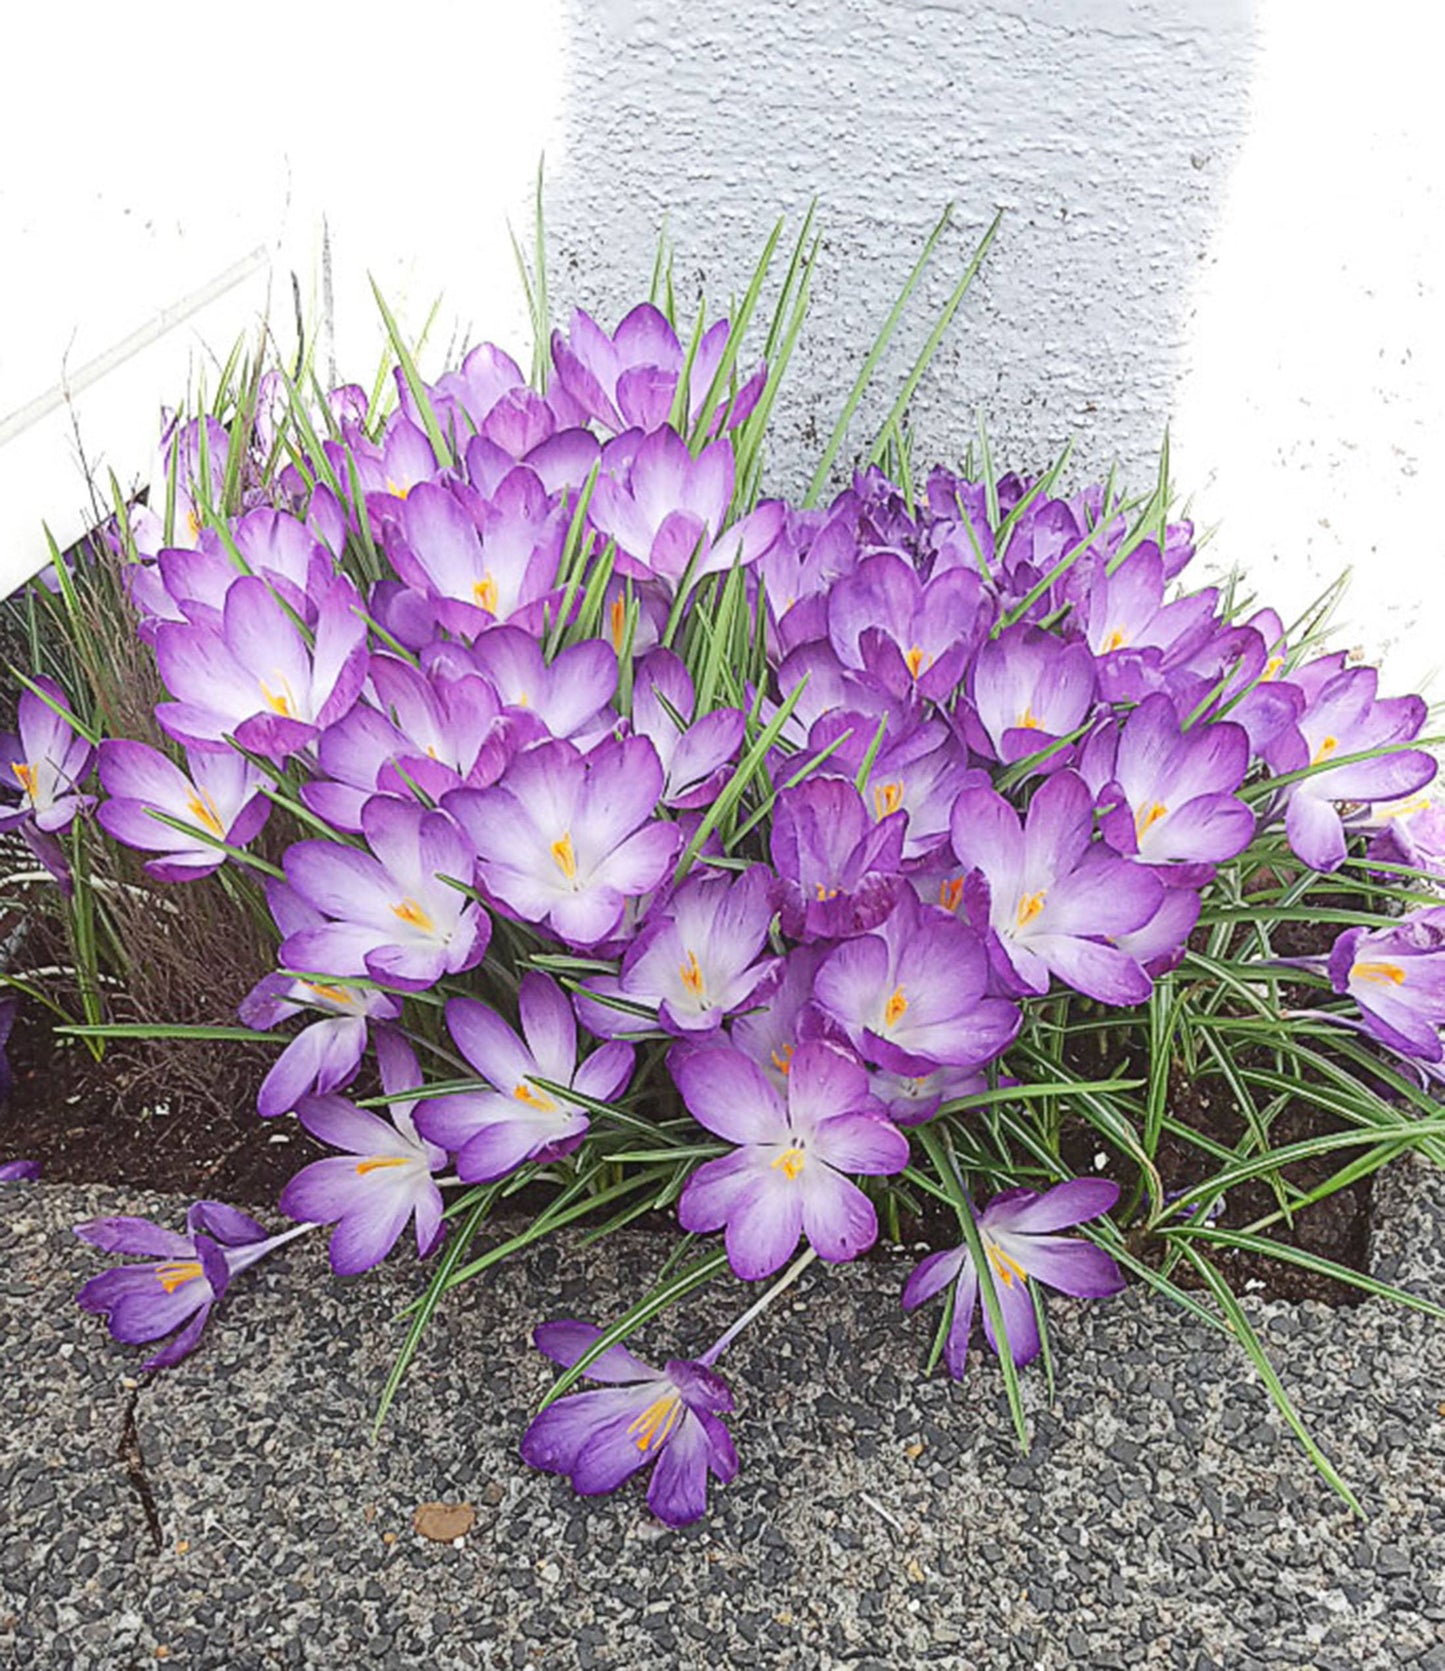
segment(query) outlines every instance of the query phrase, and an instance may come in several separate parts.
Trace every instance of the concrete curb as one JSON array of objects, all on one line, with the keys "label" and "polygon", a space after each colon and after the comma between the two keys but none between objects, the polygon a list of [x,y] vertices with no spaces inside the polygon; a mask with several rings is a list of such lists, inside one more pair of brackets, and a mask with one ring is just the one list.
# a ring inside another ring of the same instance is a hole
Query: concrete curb
[{"label": "concrete curb", "polygon": [[[897,1313],[900,1259],[809,1276],[728,1355],[743,1473],[699,1527],[671,1534],[650,1520],[638,1492],[589,1501],[519,1463],[515,1443],[546,1377],[526,1334],[544,1316],[614,1313],[665,1256],[666,1243],[646,1235],[541,1248],[460,1296],[424,1349],[380,1447],[367,1438],[376,1399],[401,1333],[394,1312],[417,1288],[410,1262],[348,1285],[326,1275],[319,1244],[259,1268],[213,1319],[203,1349],[174,1372],[135,1383],[140,1354],[116,1345],[70,1303],[73,1289],[104,1262],[68,1235],[72,1221],[102,1212],[147,1211],[179,1224],[185,1204],[103,1189],[0,1185],[1,1497],[9,1526],[0,1551],[0,1664],[105,1670],[166,1664],[244,1671],[300,1666],[595,1667],[1190,1667],[1445,1668],[1445,1328],[1375,1301],[1345,1311],[1276,1302],[1254,1308],[1288,1388],[1370,1515],[1362,1527],[1314,1475],[1237,1352],[1135,1288],[1111,1303],[1053,1306],[1059,1396],[1049,1409],[1042,1374],[1025,1377],[1035,1443],[1027,1459],[1014,1450],[996,1367],[978,1354],[963,1387],[916,1377],[926,1331]],[[1376,1274],[1438,1296],[1445,1288],[1445,1177],[1413,1162],[1381,1182]],[[478,1519],[458,1546],[425,1542],[411,1530],[412,1509],[430,1499],[469,1501]],[[724,1290],[699,1305],[686,1339],[660,1328],[660,1350],[696,1350],[736,1307]]]}]

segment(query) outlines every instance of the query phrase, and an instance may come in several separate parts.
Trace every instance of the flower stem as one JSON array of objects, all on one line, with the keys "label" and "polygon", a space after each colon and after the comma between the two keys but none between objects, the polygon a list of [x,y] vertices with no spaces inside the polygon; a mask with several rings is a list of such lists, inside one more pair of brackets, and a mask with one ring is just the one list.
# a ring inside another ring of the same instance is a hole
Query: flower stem
[{"label": "flower stem", "polygon": [[709,1350],[697,1361],[705,1367],[711,1367],[749,1323],[769,1307],[774,1300],[790,1286],[817,1257],[816,1249],[809,1246],[794,1262],[779,1280],[729,1326]]}]

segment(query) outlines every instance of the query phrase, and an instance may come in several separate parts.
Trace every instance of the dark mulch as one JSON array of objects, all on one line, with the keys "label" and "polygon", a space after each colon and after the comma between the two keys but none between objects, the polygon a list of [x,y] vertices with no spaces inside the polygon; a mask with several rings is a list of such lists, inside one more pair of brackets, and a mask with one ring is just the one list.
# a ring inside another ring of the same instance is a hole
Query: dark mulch
[{"label": "dark mulch", "polygon": [[22,1001],[7,1053],[15,1080],[10,1099],[0,1111],[0,1161],[24,1158],[40,1161],[46,1180],[73,1183],[106,1183],[221,1200],[254,1209],[272,1207],[280,1188],[300,1165],[325,1153],[293,1118],[263,1122],[255,1112],[255,1092],[276,1051],[234,1043],[189,1046],[180,1061],[162,1045],[112,1041],[98,1062],[84,1043],[52,1034],[49,1015]]}]

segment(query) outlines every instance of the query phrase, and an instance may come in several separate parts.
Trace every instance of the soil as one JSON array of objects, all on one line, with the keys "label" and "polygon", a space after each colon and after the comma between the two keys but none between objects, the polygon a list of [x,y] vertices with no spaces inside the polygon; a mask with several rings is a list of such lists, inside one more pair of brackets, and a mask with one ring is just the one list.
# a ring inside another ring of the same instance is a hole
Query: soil
[{"label": "soil", "polygon": [[126,1041],[109,1043],[100,1062],[82,1042],[55,1037],[46,1014],[22,1000],[7,1050],[14,1081],[9,1099],[0,1110],[0,1162],[21,1158],[39,1161],[46,1181],[113,1184],[219,1200],[251,1209],[272,1208],[281,1187],[299,1166],[326,1153],[294,1119],[263,1121],[255,1112],[255,1093],[276,1051],[233,1043],[206,1046],[215,1077],[210,1093],[184,1087],[195,1072],[169,1073],[164,1046]]},{"label": "soil", "polygon": [[[276,1054],[276,1046],[187,1045],[111,1042],[99,1062],[82,1042],[55,1038],[48,1013],[22,999],[7,1050],[15,1084],[0,1114],[0,1160],[34,1159],[50,1181],[111,1183],[222,1200],[255,1210],[272,1210],[281,1187],[301,1165],[326,1153],[294,1120],[263,1121],[254,1113],[256,1089]],[[1365,1178],[1267,1230],[1271,1237],[1356,1270],[1365,1269],[1371,1212],[1371,1179]],[[1213,1248],[1210,1255],[1235,1290],[1349,1306],[1366,1297],[1360,1289],[1280,1261]],[[1244,1127],[1223,1082],[1212,1077],[1191,1081],[1177,1071],[1169,1090],[1173,1118],[1220,1144],[1235,1146]],[[1166,1132],[1154,1157],[1166,1193],[1183,1190],[1209,1176],[1209,1162],[1198,1147]],[[1284,1108],[1271,1123],[1270,1140],[1276,1147],[1340,1128],[1337,1118],[1301,1099]],[[1262,1178],[1232,1189],[1215,1224],[1240,1228],[1271,1214],[1279,1203]],[[1101,1142],[1093,1128],[1079,1120],[1067,1122],[1061,1137],[1062,1157],[1076,1175],[1093,1174]],[[951,1213],[931,1208],[901,1226],[904,1240],[946,1247],[958,1239]],[[1339,1157],[1328,1156],[1290,1168],[1290,1181],[1305,1190],[1328,1177]],[[1136,1181],[1122,1155],[1109,1150],[1109,1173],[1129,1195]],[[524,1190],[511,1211],[529,1214],[544,1198]],[[1315,951],[1319,930],[1310,924],[1293,956]],[[1183,1287],[1197,1281],[1182,1262],[1172,1274]],[[657,1228],[671,1229],[670,1220],[658,1214]],[[1078,1064],[1096,1074],[1098,1061]]]}]

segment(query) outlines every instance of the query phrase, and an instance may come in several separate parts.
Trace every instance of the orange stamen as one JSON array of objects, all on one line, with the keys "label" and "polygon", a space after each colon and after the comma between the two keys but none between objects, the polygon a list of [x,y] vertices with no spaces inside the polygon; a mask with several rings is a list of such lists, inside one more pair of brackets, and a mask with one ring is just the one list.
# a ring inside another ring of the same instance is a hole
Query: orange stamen
[{"label": "orange stamen", "polygon": [[570,836],[570,832],[564,832],[561,838],[550,845],[550,852],[555,862],[568,881],[575,879],[577,872],[576,856]]},{"label": "orange stamen", "polygon": [[405,1165],[406,1161],[405,1157],[368,1157],[357,1163],[355,1170],[357,1175],[364,1176],[374,1170],[379,1169]]},{"label": "orange stamen", "polygon": [[771,1164],[771,1169],[782,1170],[789,1180],[796,1180],[804,1167],[805,1161],[804,1151],[797,1147],[789,1147],[776,1157]]},{"label": "orange stamen", "polygon": [[426,933],[435,932],[435,922],[415,898],[407,897],[401,903],[392,905],[391,910],[401,921]]},{"label": "orange stamen", "polygon": [[155,1276],[167,1294],[172,1293],[179,1287],[202,1276],[203,1270],[200,1261],[184,1261],[159,1265],[155,1268]]},{"label": "orange stamen", "polygon": [[1043,910],[1046,898],[1046,890],[1041,890],[1035,893],[1021,897],[1017,911],[1017,927],[1023,928],[1033,921]]},{"label": "orange stamen", "polygon": [[1402,965],[1388,961],[1361,960],[1351,966],[1349,978],[1375,984],[1388,985],[1403,985],[1406,981],[1406,971]]},{"label": "orange stamen", "polygon": [[909,1006],[902,986],[900,985],[889,998],[885,1007],[884,1016],[885,1026],[892,1028],[903,1017]]}]

